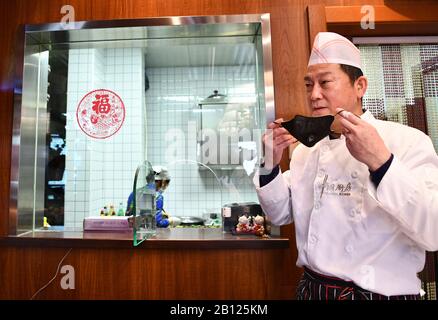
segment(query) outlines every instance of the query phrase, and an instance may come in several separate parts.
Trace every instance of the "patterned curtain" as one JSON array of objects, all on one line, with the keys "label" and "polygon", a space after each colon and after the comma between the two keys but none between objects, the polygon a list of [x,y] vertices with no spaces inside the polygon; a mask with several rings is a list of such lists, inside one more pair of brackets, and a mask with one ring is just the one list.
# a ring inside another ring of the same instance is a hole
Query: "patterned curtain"
[{"label": "patterned curtain", "polygon": [[[369,81],[369,88],[363,100],[364,108],[369,110],[376,118],[398,122],[419,129],[431,137],[436,151],[438,152],[438,44],[416,44],[382,45],[371,44],[373,45],[358,45],[361,52],[363,70]],[[437,300],[438,254],[434,252],[427,252],[425,268],[419,275],[422,282],[422,288],[426,293],[423,298],[427,300]]]}]

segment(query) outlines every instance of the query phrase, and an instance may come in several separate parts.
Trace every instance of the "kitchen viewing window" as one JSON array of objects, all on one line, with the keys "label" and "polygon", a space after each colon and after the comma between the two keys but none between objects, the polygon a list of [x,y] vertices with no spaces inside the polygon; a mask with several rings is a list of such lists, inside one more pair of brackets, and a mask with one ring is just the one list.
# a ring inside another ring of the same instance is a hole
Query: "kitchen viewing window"
[{"label": "kitchen viewing window", "polygon": [[133,190],[134,176],[139,164],[166,167],[171,179],[165,194],[165,210],[172,216],[186,216],[212,219],[221,217],[221,209],[225,204],[253,202],[257,200],[251,176],[260,157],[261,132],[274,117],[274,111],[269,14],[194,17],[175,17],[129,20],[79,22],[66,26],[61,24],[29,25],[25,29],[24,64],[21,87],[16,88],[11,186],[10,234],[19,235],[37,231],[83,231],[84,218],[99,216],[104,208],[116,215],[125,215],[129,195]]}]

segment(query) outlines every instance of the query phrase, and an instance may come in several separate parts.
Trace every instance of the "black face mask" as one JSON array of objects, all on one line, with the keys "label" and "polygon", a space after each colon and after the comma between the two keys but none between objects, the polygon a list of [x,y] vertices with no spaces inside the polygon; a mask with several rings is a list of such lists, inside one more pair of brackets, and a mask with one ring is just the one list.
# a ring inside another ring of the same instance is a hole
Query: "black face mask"
[{"label": "black face mask", "polygon": [[281,124],[289,133],[299,141],[308,147],[312,147],[318,142],[326,137],[332,132],[330,128],[334,120],[334,116],[330,115],[318,117],[309,117],[298,115],[290,121],[282,122]]}]

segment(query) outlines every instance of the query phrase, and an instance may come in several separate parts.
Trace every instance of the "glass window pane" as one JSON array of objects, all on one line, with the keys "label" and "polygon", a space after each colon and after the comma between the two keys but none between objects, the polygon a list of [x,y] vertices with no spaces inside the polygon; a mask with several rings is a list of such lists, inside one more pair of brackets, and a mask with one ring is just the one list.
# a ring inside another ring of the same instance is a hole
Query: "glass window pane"
[{"label": "glass window pane", "polygon": [[[247,16],[226,18],[222,24],[215,18],[211,18],[212,23],[192,23],[198,19],[177,18],[191,25],[158,25],[158,21],[169,23],[168,19],[149,20],[150,26],[112,27],[107,25],[64,31],[55,27],[27,26],[21,117],[20,156],[18,202],[18,233],[33,230],[83,231],[85,218],[129,213],[128,198],[133,190],[134,175],[139,165],[148,161],[154,168],[160,166],[167,169],[171,178],[169,186],[163,194],[166,213],[174,217],[201,217],[220,216],[222,206],[228,203],[258,201],[250,177],[260,156],[261,131],[266,125],[265,74],[272,75],[269,69],[270,49],[262,43],[262,16],[255,16],[246,22]],[[207,99],[215,93],[226,98],[220,102]]]}]

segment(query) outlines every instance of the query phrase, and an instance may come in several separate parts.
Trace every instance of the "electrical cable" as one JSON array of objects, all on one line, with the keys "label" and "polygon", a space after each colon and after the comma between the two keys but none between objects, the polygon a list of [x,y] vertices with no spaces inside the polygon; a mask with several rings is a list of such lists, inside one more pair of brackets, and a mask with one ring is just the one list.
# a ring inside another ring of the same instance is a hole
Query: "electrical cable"
[{"label": "electrical cable", "polygon": [[47,284],[42,287],[36,292],[35,293],[30,299],[30,300],[34,300],[35,297],[41,292],[45,289],[55,280],[58,275],[60,268],[60,267],[62,263],[70,253],[71,252],[73,248],[70,248],[66,254],[63,257],[60,261],[57,268],[56,272],[54,276]]}]

